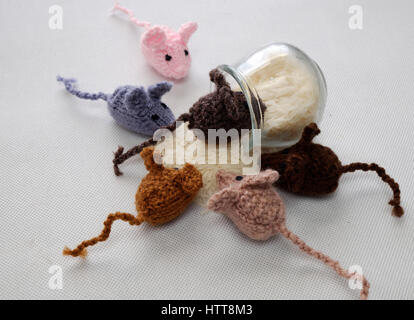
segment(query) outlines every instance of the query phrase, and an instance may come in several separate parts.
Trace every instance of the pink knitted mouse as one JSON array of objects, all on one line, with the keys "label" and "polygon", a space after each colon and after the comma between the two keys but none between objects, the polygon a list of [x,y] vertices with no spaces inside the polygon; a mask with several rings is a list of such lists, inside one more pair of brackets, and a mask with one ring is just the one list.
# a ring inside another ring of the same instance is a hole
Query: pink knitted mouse
[{"label": "pink knitted mouse", "polygon": [[178,79],[184,78],[188,73],[191,63],[191,58],[187,44],[191,36],[197,29],[197,23],[193,22],[183,23],[177,32],[166,26],[158,25],[151,26],[150,22],[139,21],[135,18],[132,12],[116,3],[113,9],[121,11],[128,15],[131,22],[138,26],[146,28],[146,30],[141,37],[141,45],[142,51],[148,63],[161,74],[167,78]]},{"label": "pink knitted mouse", "polygon": [[285,222],[285,207],[282,200],[272,185],[279,177],[278,172],[273,170],[262,171],[258,175],[246,176],[238,176],[234,174],[220,170],[216,176],[219,191],[212,196],[208,202],[208,208],[222,213],[231,219],[242,233],[255,240],[265,240],[279,233],[291,241],[306,253],[320,260],[335,270],[339,275],[348,279],[357,276],[362,282],[362,289],[360,293],[361,299],[367,299],[369,291],[369,284],[365,277],[349,272],[341,267],[338,262],[320,252],[313,249],[306,244],[296,235],[287,229]]}]

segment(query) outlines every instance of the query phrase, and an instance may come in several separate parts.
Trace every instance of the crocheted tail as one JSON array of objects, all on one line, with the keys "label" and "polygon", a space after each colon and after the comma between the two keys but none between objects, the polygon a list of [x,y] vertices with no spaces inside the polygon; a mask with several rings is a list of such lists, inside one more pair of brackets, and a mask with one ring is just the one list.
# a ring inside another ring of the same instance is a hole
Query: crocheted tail
[{"label": "crocheted tail", "polygon": [[131,225],[140,225],[143,221],[143,219],[135,217],[136,216],[126,213],[117,212],[114,214],[110,214],[107,218],[104,223],[104,228],[99,236],[85,241],[78,245],[75,249],[71,250],[66,246],[63,251],[63,255],[70,255],[74,257],[80,256],[84,258],[87,254],[86,247],[92,246],[100,242],[107,240],[110,234],[112,225],[116,220],[121,220],[127,222]]},{"label": "crocheted tail", "polygon": [[[119,146],[117,150],[114,154],[113,165],[114,172],[116,176],[123,175],[118,166],[128,159],[140,153],[145,148],[157,144],[152,138],[128,150],[127,152],[123,153],[124,149],[122,146]],[[184,113],[174,122],[168,126],[163,127],[160,129],[167,129],[173,131],[175,130],[178,121],[185,121],[183,122],[189,121],[190,117],[189,113]]]},{"label": "crocheted tail", "polygon": [[389,201],[389,204],[393,206],[392,215],[397,217],[401,217],[404,213],[403,209],[400,205],[400,193],[399,184],[393,180],[390,176],[387,175],[385,169],[379,166],[378,164],[374,163],[369,164],[356,162],[342,167],[342,172],[345,173],[349,172],[353,172],[357,170],[368,171],[375,171],[381,179],[389,185],[393,192],[393,199]]},{"label": "crocheted tail", "polygon": [[72,78],[64,78],[58,75],[57,78],[56,78],[58,82],[63,82],[67,91],[73,95],[74,95],[82,99],[92,100],[96,100],[101,99],[107,101],[108,99],[108,95],[104,93],[101,92],[93,94],[79,91],[80,90],[75,89],[77,80]]},{"label": "crocheted tail", "polygon": [[146,29],[150,28],[151,24],[151,23],[145,21],[141,21],[137,20],[132,12],[132,11],[120,6],[118,2],[116,2],[112,10],[114,10],[112,11],[118,10],[128,15],[129,18],[131,22],[138,26],[143,27],[147,28]]},{"label": "crocheted tail", "polygon": [[360,299],[365,300],[368,298],[370,285],[364,276],[355,273],[351,273],[341,267],[338,261],[335,261],[331,258],[320,252],[315,250],[309,246],[295,234],[288,230],[286,226],[282,225],[280,229],[280,233],[285,237],[296,245],[304,252],[311,256],[312,256],[321,261],[325,264],[334,269],[337,274],[347,279],[351,279],[351,278],[356,276],[361,280],[362,284],[362,288],[360,292]]}]

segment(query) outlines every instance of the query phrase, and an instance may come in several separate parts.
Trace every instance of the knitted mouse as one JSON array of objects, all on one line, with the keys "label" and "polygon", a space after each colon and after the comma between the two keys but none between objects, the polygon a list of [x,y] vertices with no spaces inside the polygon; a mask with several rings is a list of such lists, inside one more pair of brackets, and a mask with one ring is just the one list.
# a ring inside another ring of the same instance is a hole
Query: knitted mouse
[{"label": "knitted mouse", "polygon": [[334,152],[329,148],[312,142],[313,138],[321,132],[314,122],[304,128],[301,139],[298,143],[291,147],[275,153],[263,154],[261,158],[261,163],[262,169],[270,168],[278,171],[281,177],[276,184],[286,190],[295,193],[311,196],[316,196],[328,194],[334,192],[337,188],[341,175],[348,172],[353,172],[357,170],[368,171],[375,171],[381,179],[389,185],[393,192],[393,199],[388,203],[393,206],[392,212],[394,216],[401,217],[404,212],[400,204],[400,192],[399,185],[391,177],[387,175],[385,169],[374,163],[369,164],[356,162],[343,166]]},{"label": "knitted mouse", "polygon": [[191,202],[199,190],[202,186],[202,178],[200,173],[193,165],[187,164],[182,169],[170,169],[158,164],[154,161],[154,148],[145,148],[140,154],[144,161],[146,167],[149,172],[142,180],[138,188],[135,198],[135,202],[138,216],[126,213],[117,212],[108,216],[104,223],[104,228],[99,236],[82,242],[73,250],[65,248],[63,252],[64,255],[81,256],[86,256],[86,247],[94,245],[99,242],[107,240],[110,234],[113,222],[120,219],[133,225],[139,225],[145,221],[155,226],[169,222],[179,216]]},{"label": "knitted mouse", "polygon": [[278,180],[279,176],[278,172],[273,170],[261,171],[258,175],[246,176],[240,176],[224,171],[218,171],[216,177],[219,191],[212,196],[208,202],[208,208],[215,211],[220,212],[229,217],[239,230],[250,238],[256,240],[265,240],[279,233],[283,236],[291,241],[306,253],[320,260],[335,270],[337,274],[348,279],[358,275],[362,281],[363,287],[360,293],[361,299],[367,299],[369,291],[369,282],[362,276],[351,273],[341,267],[338,262],[308,246],[296,235],[287,228],[285,222],[285,206],[272,184]]},{"label": "knitted mouse", "polygon": [[68,92],[82,99],[95,100],[101,99],[107,101],[108,107],[110,113],[117,123],[126,128],[134,132],[150,136],[159,128],[170,124],[175,121],[175,117],[169,107],[161,101],[161,97],[172,88],[172,84],[168,82],[161,82],[151,86],[146,90],[142,87],[138,87],[127,85],[118,87],[113,94],[106,94],[101,92],[93,94],[79,91],[75,87],[76,79],[63,78],[58,75],[57,81],[63,82]]},{"label": "knitted mouse", "polygon": [[141,35],[141,45],[142,51],[147,61],[154,69],[167,78],[180,79],[185,77],[188,73],[191,63],[191,58],[187,44],[191,36],[197,29],[197,23],[193,22],[182,24],[178,32],[174,31],[167,26],[157,25],[151,26],[150,22],[139,21],[135,18],[132,12],[116,3],[113,9],[121,11],[128,15],[131,22],[140,27],[144,27],[146,31]]},{"label": "knitted mouse", "polygon": [[[240,92],[234,92],[226,81],[223,74],[216,68],[209,72],[210,80],[217,86],[215,91],[202,97],[190,108],[188,113],[183,114],[177,118],[177,121],[189,122],[188,128],[191,129],[195,128],[201,130],[207,137],[208,129],[223,129],[228,130],[234,128],[240,132],[241,129],[251,129],[251,119],[248,105],[245,96]],[[121,175],[118,165],[123,163],[124,161],[137,154],[145,147],[153,145],[157,142],[151,139],[132,148],[123,154],[123,147],[119,147],[113,160],[115,175]],[[164,128],[172,131],[176,129],[176,122]]]}]

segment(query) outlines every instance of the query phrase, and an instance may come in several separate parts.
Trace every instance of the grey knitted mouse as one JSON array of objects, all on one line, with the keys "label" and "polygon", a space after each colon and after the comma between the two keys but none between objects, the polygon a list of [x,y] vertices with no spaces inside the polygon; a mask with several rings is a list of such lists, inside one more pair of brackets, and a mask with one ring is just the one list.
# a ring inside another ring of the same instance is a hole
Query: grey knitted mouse
[{"label": "grey knitted mouse", "polygon": [[68,92],[82,99],[95,100],[101,99],[107,101],[109,112],[116,122],[127,129],[143,135],[152,136],[155,131],[161,127],[167,126],[175,121],[175,117],[169,107],[161,101],[161,97],[172,88],[172,83],[168,82],[160,82],[154,85],[149,86],[147,90],[145,88],[127,85],[118,87],[113,94],[106,94],[101,92],[93,94],[79,91],[75,87],[76,79],[63,78],[58,76],[56,81],[63,82]]}]

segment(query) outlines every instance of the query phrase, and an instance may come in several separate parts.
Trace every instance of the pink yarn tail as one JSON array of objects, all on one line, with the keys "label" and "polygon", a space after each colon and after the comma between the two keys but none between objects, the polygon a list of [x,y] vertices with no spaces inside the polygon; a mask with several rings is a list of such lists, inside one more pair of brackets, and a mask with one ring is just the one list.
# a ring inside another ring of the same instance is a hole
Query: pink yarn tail
[{"label": "pink yarn tail", "polygon": [[113,8],[113,10],[118,10],[128,15],[129,18],[131,22],[132,22],[136,25],[141,27],[145,27],[147,30],[151,25],[151,23],[145,21],[141,21],[137,20],[132,12],[132,11],[120,6],[118,2],[116,2]]},{"label": "pink yarn tail", "polygon": [[351,273],[344,269],[340,266],[339,262],[334,260],[320,252],[315,250],[307,245],[307,244],[296,235],[287,229],[287,227],[283,225],[280,229],[280,233],[300,248],[304,252],[311,256],[316,258],[335,270],[337,274],[347,279],[357,276],[362,282],[362,288],[360,292],[360,298],[365,301],[368,298],[370,285],[364,276],[355,273]]}]

